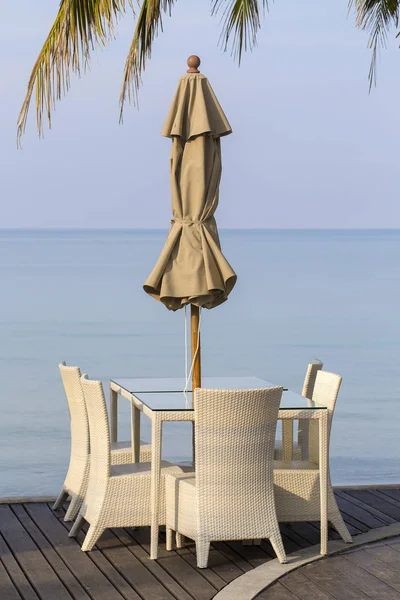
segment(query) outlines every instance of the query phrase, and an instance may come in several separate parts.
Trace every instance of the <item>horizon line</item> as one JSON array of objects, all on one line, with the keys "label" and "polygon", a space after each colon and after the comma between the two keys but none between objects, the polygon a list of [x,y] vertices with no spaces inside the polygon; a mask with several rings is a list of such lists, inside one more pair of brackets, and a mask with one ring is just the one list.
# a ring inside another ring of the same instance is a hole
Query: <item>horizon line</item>
[{"label": "horizon line", "polygon": [[[56,227],[0,227],[0,232],[24,231],[29,232],[52,232],[56,231],[63,232],[80,232],[100,231],[109,232],[165,232],[169,227],[141,227],[137,228],[115,227]],[[398,227],[218,227],[218,231],[245,231],[249,232],[254,231],[400,231],[400,226]]]}]

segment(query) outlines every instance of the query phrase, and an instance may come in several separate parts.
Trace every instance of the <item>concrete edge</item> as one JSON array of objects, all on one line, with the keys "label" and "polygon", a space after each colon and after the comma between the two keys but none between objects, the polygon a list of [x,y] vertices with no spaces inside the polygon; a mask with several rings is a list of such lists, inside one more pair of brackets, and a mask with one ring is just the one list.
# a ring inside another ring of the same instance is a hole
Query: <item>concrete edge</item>
[{"label": "concrete edge", "polygon": [[19,496],[17,497],[6,497],[0,498],[0,504],[12,504],[33,503],[54,503],[57,497],[51,496],[27,496],[23,497]]},{"label": "concrete edge", "polygon": [[265,589],[269,587],[279,579],[285,575],[309,563],[370,543],[400,535],[400,522],[371,530],[365,533],[355,536],[352,543],[348,544],[342,541],[336,540],[328,541],[328,553],[326,557],[319,554],[319,544],[289,555],[287,564],[280,564],[277,559],[272,560],[244,574],[230,583],[214,596],[214,600],[232,600],[232,598],[240,598],[240,600],[252,600]]}]

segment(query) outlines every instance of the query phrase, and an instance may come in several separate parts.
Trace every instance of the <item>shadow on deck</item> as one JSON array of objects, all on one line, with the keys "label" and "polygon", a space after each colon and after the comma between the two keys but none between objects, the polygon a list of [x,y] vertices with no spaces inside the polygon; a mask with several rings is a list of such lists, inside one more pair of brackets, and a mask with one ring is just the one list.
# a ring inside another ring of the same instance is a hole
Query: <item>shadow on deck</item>
[{"label": "shadow on deck", "polygon": [[[197,570],[194,544],[173,552],[166,552],[163,538],[158,561],[149,560],[149,528],[108,530],[102,537],[94,550],[87,554],[80,551],[83,534],[75,541],[66,535],[70,525],[63,522],[64,510],[52,511],[51,505],[45,502],[0,504],[0,600],[62,600],[66,599],[87,600],[210,600],[225,586],[238,577],[275,557],[269,542],[264,540],[260,546],[243,546],[241,542],[217,542],[212,545],[208,569]],[[377,552],[384,568],[395,570],[388,560],[395,561],[400,554],[400,540],[365,549],[358,549],[337,557],[325,559],[290,574],[260,595],[259,600],[285,600],[331,598],[365,598],[400,599],[400,573],[392,582],[378,577],[365,565],[373,560],[371,552]],[[336,491],[338,504],[352,536],[400,521],[400,486],[371,489],[344,489]],[[282,524],[281,530],[286,551],[289,554],[319,543],[319,527],[317,523]],[[373,583],[380,594],[375,596],[359,587],[359,595],[336,595],[320,582],[336,578],[343,589],[359,584]],[[336,532],[330,529],[330,539],[338,539]],[[337,576],[341,569],[348,575]]]}]

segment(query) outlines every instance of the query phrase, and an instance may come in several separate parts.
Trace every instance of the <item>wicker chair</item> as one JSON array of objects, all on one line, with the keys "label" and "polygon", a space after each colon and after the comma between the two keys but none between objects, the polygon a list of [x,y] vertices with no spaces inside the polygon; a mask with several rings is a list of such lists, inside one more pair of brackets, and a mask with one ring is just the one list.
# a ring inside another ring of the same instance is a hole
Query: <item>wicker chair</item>
[{"label": "wicker chair", "polygon": [[[311,421],[309,428],[308,450],[309,454],[308,460],[280,461],[275,461],[274,466],[275,496],[278,519],[281,522],[320,521],[319,453],[319,426],[317,421]],[[328,408],[329,434],[331,427],[333,414],[342,379],[339,375],[321,370],[317,370],[312,396],[312,400]],[[346,543],[351,542],[352,539],[338,508],[329,477],[328,482],[328,519]]]},{"label": "wicker chair", "polygon": [[[275,444],[275,449],[274,458],[277,460],[308,460],[308,445],[310,420],[303,419],[298,421],[298,441],[294,440],[293,431],[293,420],[282,420],[282,440],[277,440]],[[302,395],[310,400],[312,397],[316,376],[319,370],[323,369],[323,363],[317,359],[308,365],[302,391]],[[310,424],[318,428],[318,423]]]},{"label": "wicker chair", "polygon": [[[63,362],[59,367],[68,403],[70,415],[71,441],[71,449],[69,466],[67,474],[60,493],[53,507],[54,510],[60,507],[70,495],[71,500],[64,519],[69,522],[75,518],[80,508],[87,489],[90,461],[90,444],[88,416],[80,380],[81,376],[79,367],[67,366]],[[111,461],[112,465],[131,463],[132,457],[131,442],[116,442],[111,445]],[[151,445],[141,442],[140,462],[151,461]]]},{"label": "wicker chair", "polygon": [[267,389],[247,390],[221,390],[195,389],[195,457],[195,473],[182,475],[166,475],[166,507],[167,551],[172,549],[172,531],[176,531],[177,546],[181,548],[184,535],[194,540],[196,544],[197,564],[199,568],[207,568],[210,541],[251,539],[261,537],[269,538],[280,562],[286,562],[286,557],[276,516],[273,485],[273,452],[278,412],[282,391],[281,386]]},{"label": "wicker chair", "polygon": [[[84,374],[81,379],[81,384],[88,413],[91,446],[89,480],[84,500],[76,520],[69,533],[69,537],[75,537],[86,520],[90,526],[82,546],[82,551],[90,551],[105,529],[110,528],[146,526],[151,525],[151,463],[147,462],[118,465],[111,465],[111,445],[106,402],[101,382],[88,380]],[[178,474],[182,473],[182,469],[162,460],[162,483],[167,472]],[[160,524],[165,524],[165,486],[161,485],[162,494],[160,505],[164,510],[160,511]]]}]

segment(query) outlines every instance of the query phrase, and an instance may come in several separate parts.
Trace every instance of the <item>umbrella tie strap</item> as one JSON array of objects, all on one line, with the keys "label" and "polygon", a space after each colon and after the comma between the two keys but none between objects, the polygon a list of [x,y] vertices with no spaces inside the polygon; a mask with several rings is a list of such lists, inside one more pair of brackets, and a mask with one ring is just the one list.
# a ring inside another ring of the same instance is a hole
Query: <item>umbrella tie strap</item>
[{"label": "umbrella tie strap", "polygon": [[213,218],[212,216],[211,216],[204,219],[195,220],[185,219],[181,219],[177,218],[170,220],[171,224],[177,223],[183,225],[190,225],[194,224],[195,225],[199,225],[205,223]]}]

